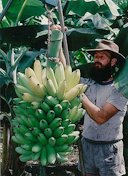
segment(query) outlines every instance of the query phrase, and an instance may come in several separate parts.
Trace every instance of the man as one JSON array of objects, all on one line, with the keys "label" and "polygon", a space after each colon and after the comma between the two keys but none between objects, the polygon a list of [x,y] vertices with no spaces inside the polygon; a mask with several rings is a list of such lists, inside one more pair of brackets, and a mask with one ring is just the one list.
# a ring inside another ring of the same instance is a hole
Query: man
[{"label": "man", "polygon": [[114,42],[106,40],[101,40],[95,49],[86,50],[94,57],[94,61],[93,65],[91,69],[90,76],[91,78],[87,79],[85,78],[81,78],[83,83],[88,84],[88,88],[84,95],[82,93],[81,99],[84,109],[85,107],[86,113],[84,119],[83,129],[82,136],[82,142],[84,163],[85,171],[85,176],[120,176],[125,174],[125,167],[123,155],[123,145],[122,138],[123,140],[122,125],[127,107],[127,99],[120,94],[115,88],[113,82],[113,75],[115,75],[117,67],[124,64],[125,60],[124,56],[119,53],[119,48]]},{"label": "man", "polygon": [[[86,79],[87,78],[81,78],[81,82],[88,84],[88,88],[86,92],[81,95],[81,99],[84,109],[85,107],[86,113],[84,119],[83,129],[82,136],[82,143],[84,163],[85,172],[85,176],[120,176],[125,174],[125,167],[123,155],[123,140],[122,125],[127,108],[127,99],[120,94],[115,88],[113,83],[113,79],[116,74],[117,70],[121,69],[125,62],[125,57],[119,53],[119,48],[114,42],[107,40],[101,40],[95,49],[86,50],[94,57],[94,62],[90,70],[90,78]],[[56,29],[61,30],[58,26]],[[81,171],[80,165],[79,161],[79,168]],[[63,63],[61,59],[59,60]]]}]

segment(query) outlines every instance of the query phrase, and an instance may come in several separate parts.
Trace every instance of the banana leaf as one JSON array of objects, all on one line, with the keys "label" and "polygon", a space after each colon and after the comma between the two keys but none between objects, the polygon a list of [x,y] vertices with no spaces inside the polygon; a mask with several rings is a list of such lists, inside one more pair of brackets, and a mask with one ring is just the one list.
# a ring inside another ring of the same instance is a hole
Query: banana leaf
[{"label": "banana leaf", "polygon": [[121,28],[119,32],[114,41],[115,41],[115,43],[119,46],[120,50],[120,54],[121,52],[126,58],[128,55],[128,48],[127,50],[128,42],[128,34],[127,36],[128,32],[128,26],[126,25],[122,28]]},{"label": "banana leaf", "polygon": [[[12,21],[14,22],[12,23],[16,23],[16,22],[24,20],[32,16],[38,16],[42,15],[45,11],[45,9],[44,5],[41,1],[37,0],[13,0],[12,4],[11,5],[6,14],[6,18]],[[2,0],[3,9],[5,7],[8,1],[9,0]],[[21,10],[22,8],[22,12]],[[18,19],[19,18],[21,19]]]},{"label": "banana leaf", "polygon": [[114,79],[114,84],[117,89],[118,91],[119,89],[119,92],[123,94],[124,97],[128,98],[128,61],[127,58],[124,66],[120,71],[116,77]]}]

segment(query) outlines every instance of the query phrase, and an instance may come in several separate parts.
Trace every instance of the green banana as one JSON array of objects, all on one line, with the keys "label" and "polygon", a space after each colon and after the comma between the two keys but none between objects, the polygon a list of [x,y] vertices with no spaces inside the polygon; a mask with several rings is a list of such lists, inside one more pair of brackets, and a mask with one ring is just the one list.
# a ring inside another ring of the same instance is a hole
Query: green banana
[{"label": "green banana", "polygon": [[24,107],[24,111],[23,112],[23,108],[19,106],[15,105],[14,107],[13,105],[13,110],[15,113],[15,114],[19,116],[20,115],[27,115],[27,112],[25,108]]},{"label": "green banana", "polygon": [[20,93],[15,89],[15,92],[18,97],[18,98],[22,99],[22,94]]},{"label": "green banana", "polygon": [[49,144],[46,145],[47,155],[47,159],[49,164],[54,164],[56,160],[56,153],[54,147]]},{"label": "green banana", "polygon": [[69,135],[67,142],[67,144],[72,144],[76,142],[79,138],[79,136],[71,136]]},{"label": "green banana", "polygon": [[28,93],[32,94],[32,91],[29,89],[21,85],[17,84],[15,86],[15,91],[21,93],[19,94]]},{"label": "green banana", "polygon": [[18,97],[19,98],[15,97],[17,98],[13,98],[13,104],[15,105],[21,102],[22,100],[22,99]]},{"label": "green banana", "polygon": [[64,163],[68,161],[68,157],[61,155],[58,153],[57,154],[57,161],[61,162],[59,163]]},{"label": "green banana", "polygon": [[43,109],[45,113],[46,111],[46,113],[50,110],[50,106],[45,102],[43,102],[40,104],[42,111]]},{"label": "green banana", "polygon": [[35,117],[36,116],[38,120],[46,119],[47,117],[45,112],[41,109],[36,109],[35,113]]},{"label": "green banana", "polygon": [[43,145],[45,145],[49,142],[48,141],[46,137],[43,133],[40,133],[37,138],[38,138],[39,142]]},{"label": "green banana", "polygon": [[27,140],[27,142],[26,140],[21,134],[17,134],[16,132],[15,137],[13,134],[12,139],[12,141],[16,142],[15,143],[24,145],[26,143],[26,144],[30,144],[32,142]]},{"label": "green banana", "polygon": [[11,138],[13,142],[18,143],[16,144],[21,144],[21,140],[20,142],[16,137],[17,136],[12,136]]},{"label": "green banana", "polygon": [[32,159],[32,153],[28,155],[20,155],[19,158],[21,162],[25,162],[33,160]]},{"label": "green banana", "polygon": [[30,108],[29,105],[26,109],[26,116],[35,116],[35,111],[37,110],[33,109],[30,105]]},{"label": "green banana", "polygon": [[[30,141],[35,142],[37,141],[36,137],[30,132],[26,132],[28,133],[25,133],[25,141],[30,140]],[[23,143],[25,144],[26,142]]]},{"label": "green banana", "polygon": [[35,101],[31,102],[31,105],[32,109],[36,109],[35,110],[39,108],[40,108],[40,103]]},{"label": "green banana", "polygon": [[53,130],[60,126],[61,125],[62,119],[58,117],[56,118],[49,124],[49,128]]},{"label": "green banana", "polygon": [[38,127],[38,129],[40,125],[38,120],[34,117],[33,116],[29,116],[28,119],[29,127]]},{"label": "green banana", "polygon": [[17,117],[17,120],[19,123],[20,124],[23,126],[27,127],[25,128],[29,127],[28,119],[24,116],[22,115],[19,117]]},{"label": "green banana", "polygon": [[22,98],[23,100],[27,102],[31,102],[35,101],[40,102],[42,99],[40,97],[36,97],[32,94],[25,92],[27,93],[23,93]]},{"label": "green banana", "polygon": [[20,144],[25,144],[25,140],[26,141],[24,137],[22,137],[24,136],[18,133],[15,134],[15,140],[14,137],[12,138],[14,142],[14,139],[16,142],[16,138]]},{"label": "green banana", "polygon": [[32,154],[32,160],[35,161],[39,160],[41,153],[41,151],[37,152]]},{"label": "green banana", "polygon": [[61,124],[64,128],[68,127],[69,123],[70,125],[70,120],[69,119],[65,119],[61,121],[63,122]]},{"label": "green banana", "polygon": [[46,147],[43,147],[41,151],[40,160],[42,166],[46,166],[48,164],[47,155]]},{"label": "green banana", "polygon": [[13,120],[12,118],[11,125],[15,127],[19,127],[19,123],[17,119],[18,118],[14,118]]},{"label": "green banana", "polygon": [[79,108],[77,107],[79,106],[74,106],[71,110],[70,108],[69,118],[71,122],[72,122],[75,117],[77,114]]},{"label": "green banana", "polygon": [[70,102],[68,100],[64,100],[60,102],[60,106],[61,105],[63,110],[66,109],[68,109],[70,105]]},{"label": "green banana", "polygon": [[[78,121],[84,116],[85,112],[86,111],[82,108],[79,108],[77,111],[76,115],[74,116],[70,119],[72,123],[76,123]],[[70,118],[70,117],[69,116],[69,118]]]},{"label": "green banana", "polygon": [[75,129],[76,125],[74,124],[69,124],[68,127],[67,126],[64,130],[64,134],[68,134],[72,133]]},{"label": "green banana", "polygon": [[66,152],[68,150],[69,146],[66,144],[59,146],[55,146],[55,149],[56,153],[61,152]]},{"label": "green banana", "polygon": [[71,101],[70,102],[70,108],[73,108],[75,106],[79,107],[81,102],[80,98],[76,97]]},{"label": "green banana", "polygon": [[72,144],[76,142],[79,138],[79,131],[75,131],[69,134],[68,135],[67,144]]},{"label": "green banana", "polygon": [[62,110],[62,106],[60,104],[56,104],[54,107],[54,111],[56,116],[59,116],[61,114]]},{"label": "green banana", "polygon": [[27,109],[25,108],[31,105],[30,104],[29,102],[21,101],[16,105],[23,109],[23,108]]},{"label": "green banana", "polygon": [[32,146],[32,152],[37,153],[41,151],[42,147],[43,146],[39,143],[40,144],[36,144]]},{"label": "green banana", "polygon": [[61,137],[61,136],[64,132],[64,127],[60,126],[59,127],[54,129],[53,134],[54,137],[57,138]]},{"label": "green banana", "polygon": [[60,102],[54,97],[52,96],[46,96],[44,101],[50,106],[53,107]]},{"label": "green banana", "polygon": [[31,131],[34,136],[38,136],[41,132],[39,128],[35,127],[33,127],[32,126]]},{"label": "green banana", "polygon": [[43,118],[40,122],[40,129],[43,130],[47,128],[48,128],[48,122],[44,119]]},{"label": "green banana", "polygon": [[15,150],[18,154],[28,155],[32,153],[31,151],[26,150],[21,147],[16,147]]},{"label": "green banana", "polygon": [[24,74],[20,72],[18,72],[17,75],[17,83],[22,86],[27,88],[30,89],[28,82],[28,79],[25,74]]},{"label": "green banana", "polygon": [[68,138],[68,135],[64,134],[62,135],[60,136],[62,137],[57,138],[56,141],[56,145],[60,145],[59,146],[64,144],[68,142],[66,142]]},{"label": "green banana", "polygon": [[44,128],[44,133],[47,138],[50,138],[52,136],[52,132],[51,128],[46,128],[45,130]]},{"label": "green banana", "polygon": [[52,146],[55,146],[56,142],[56,140],[53,136],[48,139],[48,143]]},{"label": "green banana", "polygon": [[21,134],[24,134],[30,130],[25,126],[23,125],[19,125],[19,130]]},{"label": "green banana", "polygon": [[64,119],[68,119],[70,111],[69,107],[68,109],[64,109],[61,114],[61,117],[64,121]]},{"label": "green banana", "polygon": [[49,110],[51,111],[48,111],[47,116],[47,122],[50,123],[55,117],[55,112],[53,110]]},{"label": "green banana", "polygon": [[20,131],[18,127],[19,126],[15,127],[13,131],[15,132],[13,133],[20,133]]},{"label": "green banana", "polygon": [[73,150],[73,146],[71,146],[69,145],[66,151],[68,153],[72,152]]},{"label": "green banana", "polygon": [[20,146],[22,147],[22,148],[26,150],[31,151],[32,147],[31,145],[33,144],[28,145],[30,144],[25,144]]}]

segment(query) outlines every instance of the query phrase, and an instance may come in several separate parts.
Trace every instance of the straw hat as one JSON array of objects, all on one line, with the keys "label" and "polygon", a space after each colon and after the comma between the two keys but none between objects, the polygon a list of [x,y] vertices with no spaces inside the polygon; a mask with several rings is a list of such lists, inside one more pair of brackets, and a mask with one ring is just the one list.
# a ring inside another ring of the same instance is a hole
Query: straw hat
[{"label": "straw hat", "polygon": [[118,45],[113,42],[109,40],[102,39],[98,44],[95,49],[90,49],[86,50],[88,53],[94,56],[95,52],[98,51],[109,51],[113,54],[111,55],[116,58],[118,63],[122,65],[125,61],[125,57],[120,53],[119,54],[119,49]]}]

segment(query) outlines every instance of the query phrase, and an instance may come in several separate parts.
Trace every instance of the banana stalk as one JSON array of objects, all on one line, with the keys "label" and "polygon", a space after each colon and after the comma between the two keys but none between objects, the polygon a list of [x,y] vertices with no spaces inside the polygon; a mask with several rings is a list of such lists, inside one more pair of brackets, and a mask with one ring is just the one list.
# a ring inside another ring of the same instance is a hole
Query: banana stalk
[{"label": "banana stalk", "polygon": [[61,48],[62,44],[63,34],[60,30],[52,30],[51,33],[50,42],[48,46],[48,55],[47,66],[50,67],[54,68],[56,64],[56,58],[60,57],[59,56],[59,52]]}]

